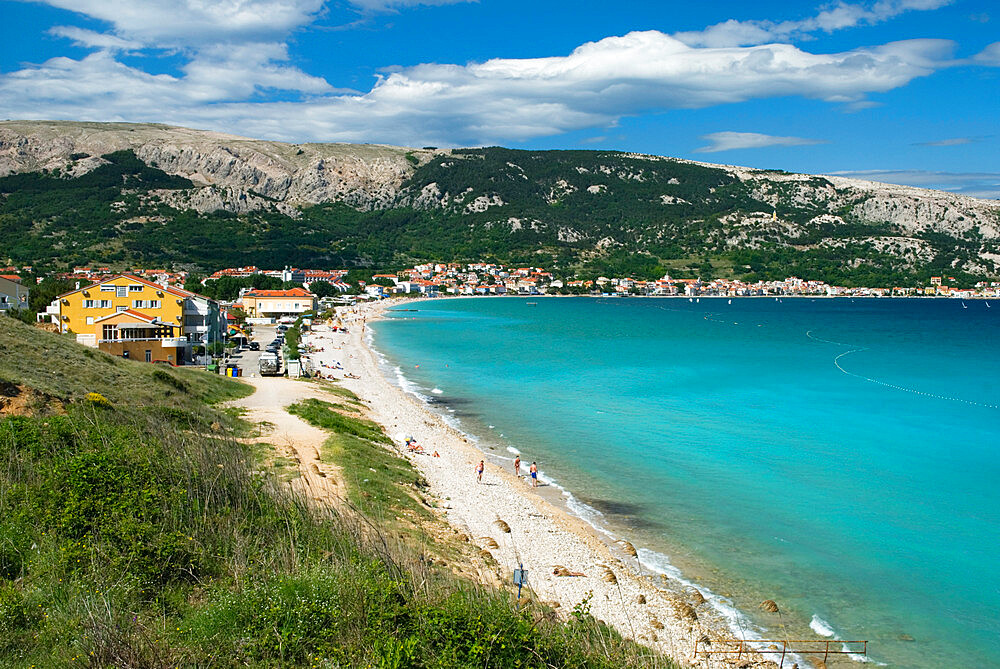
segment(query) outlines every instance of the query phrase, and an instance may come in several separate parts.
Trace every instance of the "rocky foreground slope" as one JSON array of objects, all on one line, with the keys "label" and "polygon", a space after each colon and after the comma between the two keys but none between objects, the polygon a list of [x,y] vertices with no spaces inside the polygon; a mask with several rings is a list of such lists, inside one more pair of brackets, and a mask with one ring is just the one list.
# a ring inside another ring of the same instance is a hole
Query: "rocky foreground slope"
[{"label": "rocky foreground slope", "polygon": [[[535,252],[586,260],[617,254],[646,254],[659,261],[699,258],[703,269],[723,267],[734,273],[766,274],[774,264],[795,264],[789,257],[805,260],[805,269],[834,264],[903,276],[906,272],[949,271],[996,277],[1000,260],[1000,203],[919,188],[692,162],[647,155],[592,151],[515,151],[497,148],[454,150],[342,144],[288,144],[167,126],[144,124],[10,121],[0,123],[0,176],[48,170],[62,178],[84,176],[108,162],[102,156],[128,149],[147,165],[190,180],[189,188],[153,189],[139,195],[140,203],[180,211],[278,214],[297,220],[316,206],[339,202],[355,212],[382,212],[375,227],[384,234],[390,224],[396,245],[376,257],[461,255],[470,253]],[[315,249],[334,249],[326,258],[363,263],[374,261],[353,244],[351,234],[371,223],[371,217],[339,215],[337,232],[328,225],[303,223]],[[427,235],[437,236],[439,244],[427,244]],[[396,211],[389,224],[383,212]],[[55,228],[39,234],[59,234]]]}]

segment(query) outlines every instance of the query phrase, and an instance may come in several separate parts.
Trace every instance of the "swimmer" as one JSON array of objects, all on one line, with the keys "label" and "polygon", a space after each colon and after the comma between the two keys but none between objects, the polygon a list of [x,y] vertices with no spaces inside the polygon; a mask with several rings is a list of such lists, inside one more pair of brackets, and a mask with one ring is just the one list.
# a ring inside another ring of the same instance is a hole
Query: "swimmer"
[{"label": "swimmer", "polygon": [[520,459],[519,455],[515,457],[514,464],[514,468],[517,478],[520,478]]},{"label": "swimmer", "polygon": [[533,487],[538,487],[538,481],[537,474],[538,472],[536,463],[533,461],[529,469]]},{"label": "swimmer", "polygon": [[484,462],[485,461],[481,460],[474,470],[477,472],[477,484],[481,482],[484,469]]}]

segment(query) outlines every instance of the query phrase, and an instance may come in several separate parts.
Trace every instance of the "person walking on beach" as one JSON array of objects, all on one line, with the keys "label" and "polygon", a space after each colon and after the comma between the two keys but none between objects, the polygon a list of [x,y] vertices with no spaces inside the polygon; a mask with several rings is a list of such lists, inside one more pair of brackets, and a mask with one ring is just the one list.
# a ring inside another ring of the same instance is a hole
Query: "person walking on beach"
[{"label": "person walking on beach", "polygon": [[532,463],[529,469],[533,487],[538,487],[538,481],[537,474],[538,472],[536,462],[532,462]]},{"label": "person walking on beach", "polygon": [[514,468],[517,478],[520,478],[520,459],[519,455],[515,457],[514,464]]},{"label": "person walking on beach", "polygon": [[484,469],[484,462],[482,459],[476,467],[477,477],[477,484],[481,482]]}]

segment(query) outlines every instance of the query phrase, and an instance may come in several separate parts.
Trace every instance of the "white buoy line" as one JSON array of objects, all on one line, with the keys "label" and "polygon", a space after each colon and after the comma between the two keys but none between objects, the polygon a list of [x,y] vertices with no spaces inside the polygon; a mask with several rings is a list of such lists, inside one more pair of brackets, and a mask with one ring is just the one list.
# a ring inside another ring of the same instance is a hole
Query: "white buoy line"
[{"label": "white buoy line", "polygon": [[857,347],[851,344],[824,339],[813,335],[811,331],[807,331],[805,336],[819,342],[852,348],[834,357],[834,364],[838,370],[847,375],[878,385],[896,390],[930,398],[962,403],[973,406],[994,409],[1000,409],[1000,405],[981,402],[955,397],[926,392],[883,381],[847,370],[840,364],[840,360],[848,355],[869,350],[869,347]]}]

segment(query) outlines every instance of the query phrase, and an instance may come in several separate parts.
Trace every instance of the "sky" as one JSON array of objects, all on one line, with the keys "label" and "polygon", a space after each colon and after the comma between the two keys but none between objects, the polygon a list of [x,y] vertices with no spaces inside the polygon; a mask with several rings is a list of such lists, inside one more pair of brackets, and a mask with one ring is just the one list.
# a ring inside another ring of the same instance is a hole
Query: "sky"
[{"label": "sky", "polygon": [[868,0],[829,2],[715,2],[553,0],[0,0],[0,118],[156,122],[291,142],[348,142],[447,147],[495,145],[529,149],[610,149],[788,171],[842,175],[942,189],[980,197],[1000,199],[1000,6],[989,0]]}]

